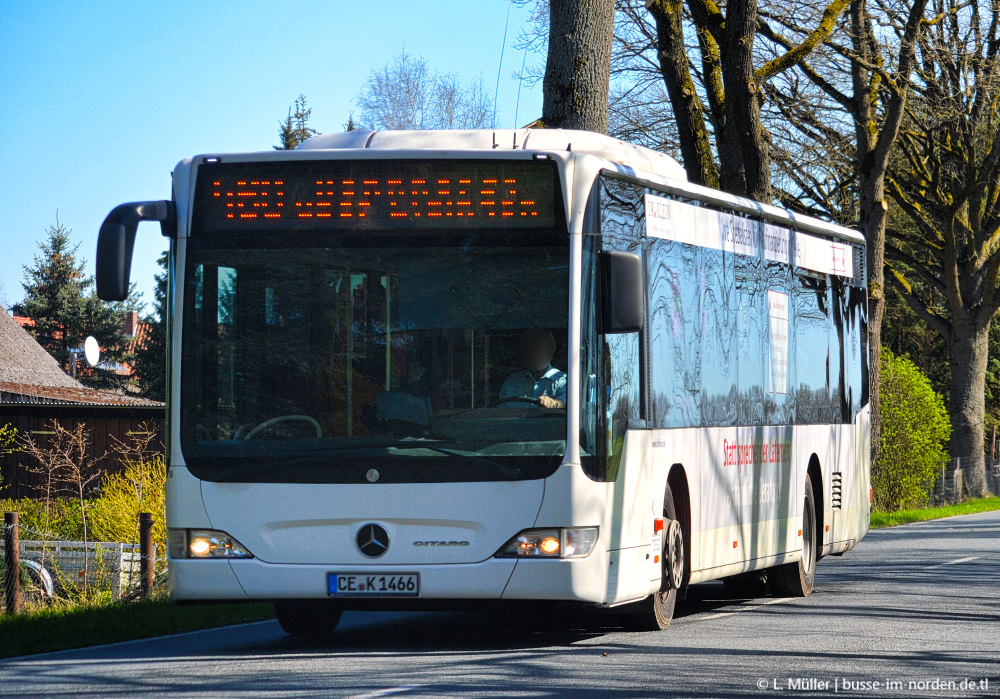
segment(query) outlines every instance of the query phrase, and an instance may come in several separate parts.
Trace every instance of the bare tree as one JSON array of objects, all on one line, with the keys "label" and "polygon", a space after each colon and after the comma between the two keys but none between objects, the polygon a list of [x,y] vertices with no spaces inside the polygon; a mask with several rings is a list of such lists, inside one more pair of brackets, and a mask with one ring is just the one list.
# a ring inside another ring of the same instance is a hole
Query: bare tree
[{"label": "bare tree", "polygon": [[22,444],[26,453],[34,458],[35,464],[25,467],[29,471],[45,477],[45,527],[48,528],[51,502],[52,498],[66,493],[75,498],[79,502],[84,547],[83,594],[87,595],[89,587],[89,555],[86,550],[89,539],[87,513],[90,503],[88,499],[104,472],[97,465],[106,458],[107,454],[93,455],[90,450],[90,442],[85,423],[80,422],[72,428],[65,427],[57,419],[49,422],[48,439],[44,444],[38,441],[34,435],[28,434],[23,437]]},{"label": "bare tree", "polygon": [[[41,477],[44,507],[43,525],[45,537],[48,535],[51,519],[52,498],[62,496],[64,485],[62,481],[63,458],[60,450],[50,448],[45,444],[41,443],[33,433],[29,432],[19,437],[19,449],[24,451],[33,460],[22,466],[25,471]],[[45,553],[43,548],[43,565]]]},{"label": "bare tree", "polygon": [[431,120],[430,128],[439,129],[469,129],[484,128],[491,122],[492,114],[491,98],[484,88],[482,80],[477,79],[465,84],[456,73],[447,73],[434,76],[431,84],[429,116]]},{"label": "bare tree", "polygon": [[[833,0],[818,7],[807,4],[785,5],[798,22],[799,36],[789,47],[772,42],[758,45],[760,17],[758,0],[747,0],[720,5],[711,0],[653,0],[647,4],[655,26],[656,55],[677,124],[682,159],[692,181],[765,202],[772,198],[772,168],[769,135],[762,116],[763,94],[767,84],[799,64],[830,35],[849,0]],[[697,61],[690,61],[687,41],[693,33],[697,44]],[[622,10],[643,22],[640,8],[628,2]]]},{"label": "bare tree", "polygon": [[465,82],[455,73],[438,74],[429,69],[424,59],[408,53],[404,50],[385,66],[370,73],[356,98],[358,113],[356,119],[352,116],[351,124],[357,128],[386,130],[437,129],[469,129],[486,128],[490,125],[492,97],[485,89],[481,78]]},{"label": "bare tree", "polygon": [[[767,95],[790,132],[776,158],[789,186],[777,193],[784,204],[848,224],[855,223],[866,237],[869,290],[869,332],[871,384],[871,418],[874,459],[877,463],[881,441],[880,365],[882,319],[885,311],[884,262],[889,211],[884,185],[892,154],[897,144],[911,94],[911,82],[917,58],[917,44],[927,23],[925,16],[928,0],[914,0],[907,6],[894,7],[877,1],[874,10],[867,0],[853,0],[848,11],[849,25],[840,33],[826,37],[826,46],[798,62],[798,74],[806,84],[794,79],[768,86]],[[791,16],[776,9],[761,13],[760,33],[789,51],[800,40],[802,31]]]},{"label": "bare tree", "polygon": [[[128,477],[127,471],[130,467],[134,468],[146,464],[162,453],[162,444],[160,449],[150,447],[157,433],[155,424],[145,420],[134,430],[129,432],[129,438],[126,442],[112,435],[113,446],[112,450],[120,464],[125,466],[123,479]],[[143,511],[142,507],[145,499],[144,484],[141,480],[130,479],[129,483],[133,489],[139,513]],[[131,543],[137,543],[139,534],[138,518],[136,518],[134,531]]]},{"label": "bare tree", "polygon": [[[63,470],[68,488],[80,505],[81,521],[84,548],[86,552],[89,539],[87,512],[90,504],[88,497],[95,486],[99,485],[103,470],[98,468],[97,464],[105,459],[106,455],[93,456],[90,452],[89,436],[84,423],[79,423],[71,430],[63,427],[54,420],[52,424],[56,432],[54,448],[58,450],[63,460]],[[83,592],[85,597],[89,590],[89,557],[85,552],[83,576]]]},{"label": "bare tree", "polygon": [[951,454],[967,463],[966,482],[975,495],[986,495],[984,440],[985,385],[991,322],[1000,306],[1000,60],[1000,0],[967,3],[954,0],[932,0],[936,19],[918,38],[913,96],[900,138],[899,157],[890,162],[887,181],[889,194],[914,225],[890,231],[886,249],[891,280],[915,313],[948,340],[951,372],[949,399],[952,424]]}]

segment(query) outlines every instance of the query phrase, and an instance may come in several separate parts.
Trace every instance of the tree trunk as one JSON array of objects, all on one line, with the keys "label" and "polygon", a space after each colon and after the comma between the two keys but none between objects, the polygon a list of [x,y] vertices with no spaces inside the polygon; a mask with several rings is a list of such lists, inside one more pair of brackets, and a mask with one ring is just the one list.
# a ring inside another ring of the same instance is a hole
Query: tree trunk
[{"label": "tree trunk", "polygon": [[987,493],[984,453],[985,378],[987,369],[990,321],[989,317],[984,321],[976,314],[971,317],[958,318],[953,316],[949,338],[951,378],[949,404],[952,423],[951,456],[961,458],[964,481],[973,497],[985,497]]},{"label": "tree trunk", "polygon": [[550,0],[550,25],[547,60],[543,84],[543,125],[548,128],[580,129],[608,134],[608,101],[614,13],[614,0]]},{"label": "tree trunk", "polygon": [[664,80],[677,124],[681,153],[688,180],[694,183],[718,189],[719,183],[706,124],[704,109],[691,75],[684,41],[682,0],[658,0],[650,5],[649,9],[655,21],[657,32],[657,53],[660,70]]},{"label": "tree trunk", "polygon": [[868,305],[869,393],[872,463],[877,463],[881,452],[881,406],[879,389],[881,381],[881,332],[885,306],[884,279],[884,261],[887,208],[884,196],[884,173],[882,169],[873,167],[871,153],[859,164],[859,228],[866,240],[866,263],[868,278]]},{"label": "tree trunk", "polygon": [[726,13],[725,37],[722,46],[722,57],[726,118],[726,153],[720,152],[721,186],[725,191],[766,203],[771,203],[770,162],[766,138],[760,116],[760,98],[755,76],[753,47],[757,23],[757,0],[728,3]]}]

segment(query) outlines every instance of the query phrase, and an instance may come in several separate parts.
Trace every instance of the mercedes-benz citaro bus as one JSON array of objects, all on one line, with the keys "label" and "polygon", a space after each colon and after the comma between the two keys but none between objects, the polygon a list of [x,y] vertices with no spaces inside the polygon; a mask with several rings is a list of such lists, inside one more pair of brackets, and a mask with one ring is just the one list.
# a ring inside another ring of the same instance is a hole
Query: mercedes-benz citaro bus
[{"label": "mercedes-benz citaro bus", "polygon": [[171,595],[176,601],[271,600],[287,633],[316,636],[333,631],[343,610],[416,610],[544,600],[545,607],[574,603],[612,609],[629,628],[664,629],[689,585],[718,578],[740,594],[809,595],[819,558],[851,549],[868,530],[871,488],[865,240],[855,231],[688,183],[680,164],[664,154],[591,133],[559,130],[467,131],[353,132],[315,136],[293,151],[198,155],[175,166],[171,200],[125,204],[114,209],[99,230],[97,284],[102,299],[124,298],[138,221],[157,220],[170,241],[167,521]]}]

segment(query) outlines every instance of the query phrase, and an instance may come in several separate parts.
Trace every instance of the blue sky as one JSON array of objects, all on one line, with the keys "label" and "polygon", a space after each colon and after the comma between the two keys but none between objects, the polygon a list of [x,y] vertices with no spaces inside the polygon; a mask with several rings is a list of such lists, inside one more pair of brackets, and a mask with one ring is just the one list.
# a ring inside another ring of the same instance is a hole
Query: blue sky
[{"label": "blue sky", "polygon": [[[170,172],[179,159],[202,152],[268,150],[277,140],[277,126],[298,94],[304,93],[313,109],[312,126],[322,132],[340,131],[353,107],[354,97],[371,70],[387,64],[401,49],[426,59],[430,69],[481,78],[492,93],[496,83],[508,6],[504,0],[341,0],[285,2],[55,2],[0,1],[0,213],[0,303],[9,304],[22,299],[22,265],[30,264],[46,228],[58,218],[69,227],[92,274],[97,231],[106,213],[120,202],[170,197]],[[498,94],[498,127],[513,127],[518,84],[511,74],[521,66],[522,54],[510,47],[529,20],[527,10],[513,7],[510,19]],[[132,276],[150,304],[156,256],[166,246],[155,225],[143,224],[137,243]],[[517,120],[521,125],[541,114],[541,86],[522,88]]]}]

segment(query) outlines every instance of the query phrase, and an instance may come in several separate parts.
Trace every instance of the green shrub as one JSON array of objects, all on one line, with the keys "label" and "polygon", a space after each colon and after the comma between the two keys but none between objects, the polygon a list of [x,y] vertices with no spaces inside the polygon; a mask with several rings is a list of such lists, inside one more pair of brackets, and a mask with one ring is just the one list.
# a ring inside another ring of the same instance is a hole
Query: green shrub
[{"label": "green shrub", "polygon": [[[0,426],[0,457],[2,457],[20,451],[22,447],[17,442],[17,429],[8,423]],[[3,477],[0,473],[0,487],[3,483]]]},{"label": "green shrub", "polygon": [[883,347],[881,358],[881,383],[879,387],[882,411],[881,457],[872,467],[872,486],[874,490],[874,507],[876,511],[891,512],[906,508],[919,507],[927,502],[929,492],[940,474],[942,463],[948,459],[946,445],[951,433],[951,424],[941,396],[934,391],[929,381],[909,359],[895,356],[888,348]]},{"label": "green shrub", "polygon": [[[90,533],[89,540],[134,543],[138,543],[138,513],[151,512],[154,518],[153,537],[155,543],[166,543],[164,493],[166,474],[166,467],[162,455],[154,455],[144,460],[128,461],[125,471],[118,473],[106,473],[103,477],[99,496],[88,501],[87,512]],[[22,539],[79,541],[83,539],[81,504],[78,498],[51,498],[47,514],[45,500],[28,498],[0,500],[0,515],[6,512],[18,512]]]},{"label": "green shrub", "polygon": [[117,473],[106,473],[102,479],[101,494],[88,507],[88,518],[93,540],[138,543],[138,516],[141,511],[153,514],[153,541],[164,545],[166,539],[164,494],[166,478],[166,465],[162,454],[152,454],[140,459],[127,459],[125,471]]},{"label": "green shrub", "polygon": [[46,515],[46,502],[42,499],[21,498],[15,499],[0,500],[0,513],[19,512],[20,538],[26,540],[57,540],[78,541],[82,539],[83,531],[79,500],[72,498],[53,498],[49,503],[48,513]]},{"label": "green shrub", "polygon": [[17,443],[17,429],[8,423],[0,426],[0,457],[20,451],[22,447]]}]

